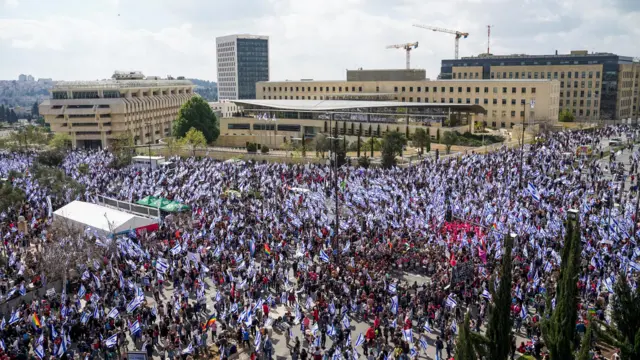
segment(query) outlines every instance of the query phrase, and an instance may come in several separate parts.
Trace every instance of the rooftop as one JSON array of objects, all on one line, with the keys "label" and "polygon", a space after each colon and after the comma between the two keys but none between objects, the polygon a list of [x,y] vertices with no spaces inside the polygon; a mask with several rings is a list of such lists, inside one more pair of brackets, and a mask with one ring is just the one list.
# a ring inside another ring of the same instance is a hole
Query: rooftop
[{"label": "rooftop", "polygon": [[386,101],[368,101],[346,100],[231,100],[240,105],[250,105],[283,110],[312,111],[328,111],[365,108],[388,108],[392,107],[399,108],[403,107],[420,108],[449,108],[463,110],[468,110],[478,112],[484,112],[484,108],[478,105],[464,104],[434,103],[420,103],[408,102]]},{"label": "rooftop", "polygon": [[110,89],[133,88],[151,88],[160,87],[183,86],[193,86],[192,82],[188,80],[147,80],[143,79],[137,80],[121,80],[105,79],[107,80],[87,81],[62,81],[58,82],[54,85],[52,90],[84,89]]}]

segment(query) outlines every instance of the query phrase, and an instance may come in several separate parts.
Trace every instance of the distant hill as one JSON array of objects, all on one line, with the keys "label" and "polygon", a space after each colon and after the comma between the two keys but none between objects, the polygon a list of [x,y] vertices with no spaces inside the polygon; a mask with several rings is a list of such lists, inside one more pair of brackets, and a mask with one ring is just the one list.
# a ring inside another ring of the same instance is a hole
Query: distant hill
[{"label": "distant hill", "polygon": [[197,79],[187,79],[193,82],[196,87],[195,92],[203,98],[208,101],[217,101],[218,99],[217,83],[215,82]]}]

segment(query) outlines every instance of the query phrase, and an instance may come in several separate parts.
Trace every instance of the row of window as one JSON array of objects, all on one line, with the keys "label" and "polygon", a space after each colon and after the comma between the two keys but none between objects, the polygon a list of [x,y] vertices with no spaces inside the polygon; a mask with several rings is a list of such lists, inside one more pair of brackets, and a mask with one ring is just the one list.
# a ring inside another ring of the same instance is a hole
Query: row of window
[{"label": "row of window", "polygon": [[[449,93],[454,93],[457,88],[457,93],[463,93],[463,89],[465,89],[464,93],[471,93],[471,87],[455,87],[449,86]],[[514,94],[518,93],[518,87],[511,87],[510,92]],[[527,94],[527,88],[523,86],[520,90],[520,94]],[[502,93],[507,95],[509,89],[508,87],[502,87]],[[446,93],[446,87],[443,86],[439,88],[441,93]],[[498,87],[493,87],[492,90],[494,94],[498,94]],[[475,93],[480,93],[480,87],[474,87]],[[489,87],[484,87],[483,90],[484,93],[489,93]],[[531,93],[534,94],[536,93],[536,87],[531,87]],[[422,87],[416,87],[416,92],[422,92]],[[428,93],[430,88],[428,87],[424,87],[424,92]],[[401,87],[401,92],[406,92],[407,87]],[[438,87],[432,87],[433,92],[438,92]],[[414,87],[408,87],[410,93],[414,91]],[[399,87],[394,87],[394,92],[398,93]]]},{"label": "row of window", "polygon": [[[582,90],[578,93],[578,91],[574,89],[573,93],[573,97],[578,97],[579,93],[580,98],[585,97],[585,92],[586,91]],[[592,92],[591,90],[587,90],[586,95],[587,99],[592,97]],[[593,91],[594,97],[598,98],[600,92],[597,90]],[[571,97],[571,91],[567,90],[566,93],[566,97]],[[559,94],[560,97],[563,97],[565,93],[566,92],[562,91]]]},{"label": "row of window", "polygon": [[[586,84],[588,88],[592,88],[593,83],[590,79]],[[571,88],[572,86],[572,82],[570,81],[566,81],[567,88]],[[580,83],[580,88],[585,88],[585,82],[583,79]],[[595,84],[595,88],[599,89],[600,87],[600,81],[596,81]],[[573,86],[574,88],[578,88],[578,81],[573,81]],[[560,87],[563,88],[565,87],[565,82],[561,80],[560,85]]]},{"label": "row of window", "polygon": [[[448,98],[448,102],[446,98],[440,98],[440,101],[436,98],[432,98],[431,102],[436,103],[446,103],[471,104],[471,98],[466,98],[463,103],[463,98],[457,98],[457,102],[454,98]],[[482,99],[483,105],[488,105],[490,100],[486,98],[484,99],[474,98],[474,104],[479,106]],[[414,98],[412,97],[401,97],[400,99],[397,97],[393,100],[401,100],[403,102],[414,102]],[[421,102],[428,103],[430,102],[430,100],[427,96],[424,99],[420,97],[416,97],[415,102],[421,103]],[[271,99],[283,99],[283,96],[275,97],[277,96],[267,96],[262,98]],[[500,101],[502,105],[507,105],[508,103],[507,99],[503,97]],[[303,96],[295,96],[296,100],[306,100],[307,97]],[[511,99],[510,102],[511,105],[517,105],[517,99]],[[492,99],[492,102],[494,105],[498,105],[498,99]],[[522,98],[519,105],[526,104],[526,100]],[[289,100],[289,96],[284,96],[284,100]],[[308,97],[308,100],[312,100],[312,96],[308,96]],[[313,96],[313,100],[317,100],[317,96]],[[324,100],[324,97],[320,95],[320,100]],[[291,96],[290,99],[293,100],[294,96]]]},{"label": "row of window", "polygon": [[[571,101],[567,99],[565,103],[562,98],[559,101],[559,105],[561,106],[565,105],[568,106],[572,105],[574,107],[579,106],[585,106],[585,100],[575,100],[575,99]],[[593,102],[593,106],[597,108],[599,106],[599,102],[598,100],[594,100]],[[590,101],[592,100],[586,100],[586,107],[591,107],[592,102]]]},{"label": "row of window", "polygon": [[[295,132],[299,132],[301,128],[301,125],[289,124],[277,124],[277,130],[280,131]],[[246,123],[241,123],[239,124],[228,124],[228,130],[250,130],[250,124]],[[275,126],[272,124],[253,124],[253,130],[274,130]]]},{"label": "row of window", "polygon": [[[323,87],[325,92],[329,92],[331,87],[331,92],[336,92],[336,88],[338,92],[343,92],[343,86],[321,87],[313,86],[313,92],[323,92]],[[305,92],[305,88],[303,85],[302,87],[296,86],[295,88],[295,92]],[[294,92],[294,87],[292,86],[287,88],[285,85],[284,92]],[[263,87],[262,90],[264,92],[271,92],[273,87]],[[273,89],[274,93],[276,91],[282,92],[284,87],[277,87],[278,91],[274,85]],[[349,87],[345,85],[344,90],[345,92],[349,92]],[[356,87],[352,85],[351,92],[356,92]],[[312,87],[306,87],[306,92],[311,92]],[[363,87],[359,86],[357,92],[362,92],[362,88]],[[377,85],[376,92],[379,92],[379,88]]]},{"label": "row of window", "polygon": [[[526,72],[490,72],[490,78],[493,79],[552,79],[552,72]],[[566,72],[566,77],[570,79],[573,73],[573,78],[580,78],[584,79],[589,78],[593,78],[594,72],[592,71],[587,72],[585,71],[579,72]],[[553,79],[558,79],[558,75],[560,75],[560,80],[565,78],[565,71],[559,72],[555,71],[557,72],[553,72]],[[601,78],[600,77],[600,71],[595,72],[597,79]],[[456,74],[454,72],[453,76],[454,80],[456,78]],[[460,78],[460,73],[457,78]]]}]

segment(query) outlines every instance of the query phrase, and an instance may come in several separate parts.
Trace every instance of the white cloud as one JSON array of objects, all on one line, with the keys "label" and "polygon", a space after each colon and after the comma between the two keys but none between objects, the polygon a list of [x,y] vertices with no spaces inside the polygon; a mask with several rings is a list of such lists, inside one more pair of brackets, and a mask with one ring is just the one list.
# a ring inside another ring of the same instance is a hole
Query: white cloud
[{"label": "white cloud", "polygon": [[122,2],[118,0],[97,0],[89,4],[81,0],[59,0],[53,4],[32,0],[21,0],[18,9],[16,0],[5,0],[3,4],[14,6],[0,14],[0,52],[13,54],[0,60],[0,78],[13,78],[20,73],[32,72],[36,76],[64,79],[91,79],[108,77],[114,69],[138,69],[149,75],[182,75],[207,79],[216,79],[215,37],[236,33],[253,33],[270,36],[271,77],[275,80],[307,78],[324,79],[344,79],[346,68],[403,68],[405,61],[405,51],[386,49],[386,45],[419,41],[420,47],[412,52],[412,67],[426,68],[429,78],[438,76],[441,60],[454,57],[454,39],[452,35],[411,27],[414,22],[469,32],[470,37],[460,40],[460,56],[476,55],[486,51],[486,24],[492,24],[492,52],[500,54],[522,53],[545,54],[580,49],[613,52],[631,56],[640,55],[640,45],[635,41],[640,35],[638,8],[623,0],[530,0],[519,2],[504,0],[393,0],[236,0],[232,2],[201,0],[139,0],[135,2]]},{"label": "white cloud", "polygon": [[4,4],[6,7],[13,8],[17,7],[19,5],[19,1],[17,0],[4,0]]}]

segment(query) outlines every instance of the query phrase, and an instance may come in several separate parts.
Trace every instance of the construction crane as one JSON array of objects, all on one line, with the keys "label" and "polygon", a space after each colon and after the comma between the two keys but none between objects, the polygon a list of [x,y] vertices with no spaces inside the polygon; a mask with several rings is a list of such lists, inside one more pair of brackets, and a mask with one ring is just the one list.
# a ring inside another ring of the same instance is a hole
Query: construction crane
[{"label": "construction crane", "polygon": [[454,34],[455,36],[455,59],[459,59],[459,40],[460,38],[464,38],[466,39],[469,35],[469,33],[441,28],[437,27],[430,26],[417,24],[412,25],[415,27],[422,28],[430,30],[437,32],[441,32],[445,33]]},{"label": "construction crane", "polygon": [[406,69],[410,69],[410,54],[411,50],[416,49],[418,46],[418,42],[413,42],[415,43],[410,43],[394,45],[390,45],[385,48],[390,49],[392,48],[397,49],[402,49],[406,50]]}]

